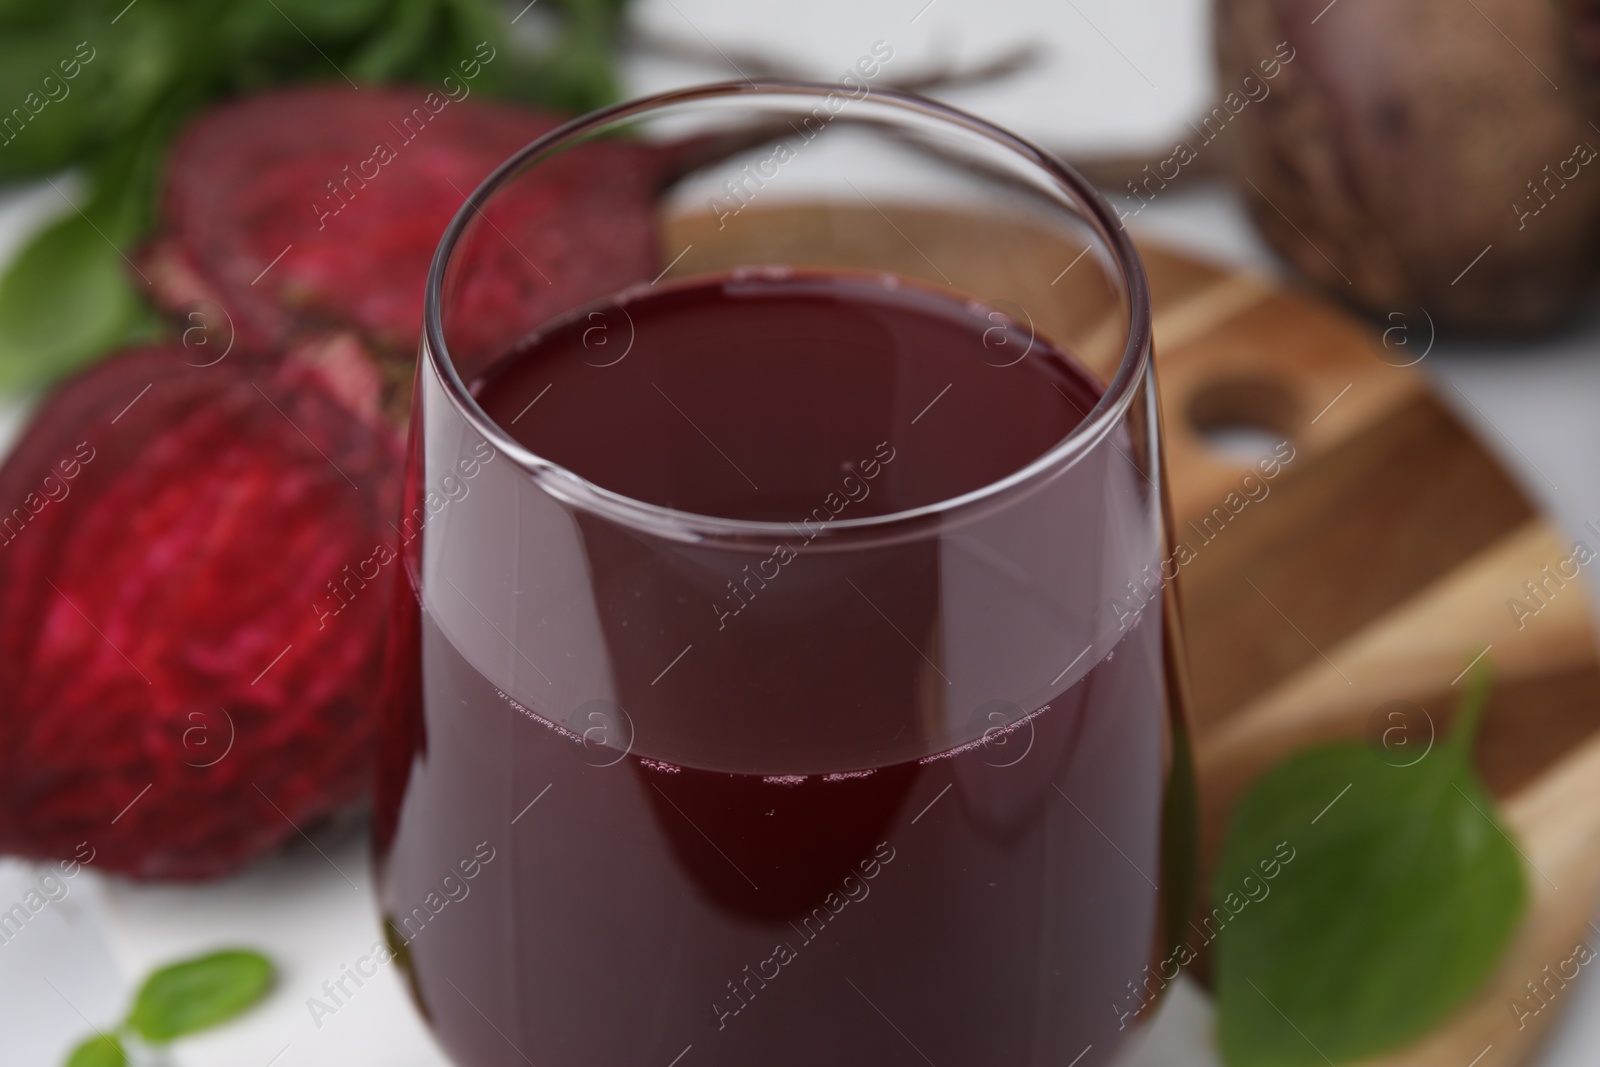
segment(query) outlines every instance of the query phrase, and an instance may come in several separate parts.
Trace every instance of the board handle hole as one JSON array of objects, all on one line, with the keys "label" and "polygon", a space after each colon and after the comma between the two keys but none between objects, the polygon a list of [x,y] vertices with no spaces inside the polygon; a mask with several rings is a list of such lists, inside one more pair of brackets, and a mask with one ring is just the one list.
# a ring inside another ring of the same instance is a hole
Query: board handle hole
[{"label": "board handle hole", "polygon": [[1289,430],[1298,420],[1298,404],[1289,390],[1275,380],[1255,376],[1218,379],[1200,388],[1191,399],[1188,408],[1189,421],[1195,432],[1210,448],[1228,462],[1248,467],[1273,454],[1278,445],[1292,438]]}]

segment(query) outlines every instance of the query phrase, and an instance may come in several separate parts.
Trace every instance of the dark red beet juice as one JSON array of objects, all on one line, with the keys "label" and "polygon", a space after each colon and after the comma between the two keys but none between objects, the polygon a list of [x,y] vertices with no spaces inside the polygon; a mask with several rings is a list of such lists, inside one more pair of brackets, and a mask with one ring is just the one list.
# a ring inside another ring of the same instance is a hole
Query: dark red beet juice
[{"label": "dark red beet juice", "polygon": [[[522,634],[478,625],[463,606],[456,633],[411,593],[396,625],[401,699],[385,725],[378,812],[383,905],[390,938],[439,1041],[462,1066],[863,1067],[898,1063],[982,1067],[1103,1063],[1131,1030],[1130,991],[1164,950],[1162,876],[1171,830],[1164,815],[1172,739],[1160,601],[1104,642],[1064,642],[1037,576],[1063,558],[1107,552],[1071,508],[1015,545],[961,535],[831,552],[822,534],[837,524],[941,504],[1019,472],[1069,435],[1099,399],[1099,385],[1068,356],[999,311],[888,277],[758,271],[646,288],[548,327],[499,360],[471,386],[485,412],[528,450],[620,496],[697,515],[781,523],[788,532],[732,558],[687,546],[672,568],[635,535],[580,512],[571,521],[582,559],[553,552],[511,574],[452,579],[461,594],[545,597],[568,582],[591,591],[598,608],[584,638],[561,632],[562,617],[532,616]],[[609,663],[592,695],[552,681],[564,655]],[[1101,448],[1107,499],[1139,487],[1131,462]],[[496,640],[517,645],[519,692],[483,664],[510,660]],[[995,622],[1038,616],[1036,647]],[[1108,610],[1102,589],[1083,589],[1084,617]],[[996,690],[962,689],[960,678],[989,675]]]}]

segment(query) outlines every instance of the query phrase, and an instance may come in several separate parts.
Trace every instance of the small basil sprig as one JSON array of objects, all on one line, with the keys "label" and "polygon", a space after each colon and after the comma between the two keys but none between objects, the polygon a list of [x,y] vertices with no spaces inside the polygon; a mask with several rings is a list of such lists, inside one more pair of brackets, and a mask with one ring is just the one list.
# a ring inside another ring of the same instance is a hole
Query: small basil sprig
[{"label": "small basil sprig", "polygon": [[125,1067],[128,1061],[121,1037],[131,1032],[150,1045],[164,1045],[177,1038],[203,1030],[233,1018],[261,1000],[271,988],[275,973],[272,961],[254,951],[231,948],[171,964],[154,971],[141,986],[126,1020],[112,1032],[101,1032],[82,1041],[70,1054],[66,1067]]},{"label": "small basil sprig", "polygon": [[1265,775],[1238,806],[1215,878],[1213,899],[1224,900],[1281,841],[1297,850],[1266,898],[1234,917],[1216,939],[1215,980],[1220,1048],[1228,1067],[1313,1067],[1351,1062],[1403,1045],[1444,1019],[1480,986],[1501,957],[1523,914],[1527,897],[1522,861],[1471,761],[1472,742],[1489,693],[1487,668],[1471,674],[1450,738],[1407,766],[1395,766],[1375,747],[1349,743],[1331,744],[1298,754]]}]

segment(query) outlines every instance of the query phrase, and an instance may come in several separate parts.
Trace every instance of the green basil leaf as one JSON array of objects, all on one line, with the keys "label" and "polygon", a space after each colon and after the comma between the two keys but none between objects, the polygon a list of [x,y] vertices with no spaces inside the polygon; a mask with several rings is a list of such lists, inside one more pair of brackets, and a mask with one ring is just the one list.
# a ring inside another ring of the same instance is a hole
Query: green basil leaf
[{"label": "green basil leaf", "polygon": [[109,15],[104,8],[69,10],[50,24],[21,31],[0,31],[0,139],[0,177],[46,174],[95,158],[105,148],[130,137],[145,126],[150,115],[189,72],[196,57],[210,55],[209,41],[195,38],[188,14],[167,4],[143,0],[130,9],[111,34],[106,32]]},{"label": "green basil leaf", "polygon": [[113,1035],[98,1034],[81,1042],[72,1052],[67,1061],[66,1067],[126,1067],[127,1057],[120,1039]]},{"label": "green basil leaf", "polygon": [[274,981],[274,968],[270,960],[255,951],[225,950],[166,966],[152,973],[141,987],[127,1024],[147,1041],[158,1045],[231,1019],[263,998]]},{"label": "green basil leaf", "polygon": [[[1224,1060],[1231,1067],[1314,1067],[1351,1062],[1407,1043],[1446,1017],[1479,987],[1498,961],[1525,910],[1526,886],[1520,855],[1494,814],[1494,804],[1470,763],[1471,739],[1486,696],[1486,681],[1473,680],[1452,737],[1407,767],[1373,747],[1337,743],[1298,754],[1265,775],[1239,804],[1212,888],[1218,922],[1215,963],[1218,1033]],[[1282,843],[1295,851],[1274,882],[1262,881],[1260,866]]]},{"label": "green basil leaf", "polygon": [[[106,50],[87,43],[92,29],[75,21],[63,20],[56,24],[22,30],[9,30],[0,35],[0,177],[24,176],[61,169],[102,143],[115,121],[102,97]],[[86,65],[81,60],[89,55],[95,58]]]},{"label": "green basil leaf", "polygon": [[182,118],[196,102],[175,91],[146,112],[139,126],[108,145],[98,157],[90,177],[92,193],[87,202],[35,236],[0,274],[0,388],[37,384],[62,375],[97,358],[115,346],[154,333],[156,318],[138,294],[144,282],[121,250],[154,221],[156,189],[164,148]]},{"label": "green basil leaf", "polygon": [[75,212],[35,236],[0,276],[0,389],[48,381],[89,362],[129,337],[149,315],[128,279],[129,268],[114,243],[87,218]]},{"label": "green basil leaf", "polygon": [[616,41],[626,0],[552,0],[552,8],[557,12],[560,26],[555,42],[532,53],[518,46],[495,73],[496,83],[508,95],[533,103],[580,113],[615,101],[619,94],[615,71]]},{"label": "green basil leaf", "polygon": [[411,69],[437,45],[439,11],[435,0],[400,0],[386,26],[372,36],[354,56],[347,69],[349,74],[359,82],[385,81],[396,78]]},{"label": "green basil leaf", "polygon": [[332,44],[381,31],[393,17],[393,0],[340,0],[336,4],[324,0],[275,0],[280,12],[279,16],[325,48]]}]

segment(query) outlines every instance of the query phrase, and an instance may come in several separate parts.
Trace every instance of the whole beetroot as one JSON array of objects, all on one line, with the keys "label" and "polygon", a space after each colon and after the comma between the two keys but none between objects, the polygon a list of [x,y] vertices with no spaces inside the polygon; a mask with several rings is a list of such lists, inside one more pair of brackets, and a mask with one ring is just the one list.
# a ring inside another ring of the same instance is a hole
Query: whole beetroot
[{"label": "whole beetroot", "polygon": [[148,878],[203,878],[228,872],[362,795],[370,776],[372,715],[392,573],[399,442],[381,415],[381,385],[369,358],[350,337],[301,346],[283,359],[250,363],[237,358],[202,368],[181,346],[124,351],[65,385],[47,401],[0,474],[0,780],[0,851],[37,858],[70,856],[85,841],[95,850],[95,866]]},{"label": "whole beetroot", "polygon": [[1258,64],[1285,46],[1292,55],[1263,98],[1240,107],[1218,140],[1257,226],[1280,253],[1333,293],[1381,317],[1424,309],[1442,328],[1505,331],[1542,327],[1568,314],[1589,290],[1600,259],[1600,136],[1592,125],[1600,37],[1590,0],[1533,3],[1511,0],[1219,0],[1215,28],[1222,87],[1239,98],[1260,83]]}]

